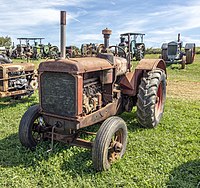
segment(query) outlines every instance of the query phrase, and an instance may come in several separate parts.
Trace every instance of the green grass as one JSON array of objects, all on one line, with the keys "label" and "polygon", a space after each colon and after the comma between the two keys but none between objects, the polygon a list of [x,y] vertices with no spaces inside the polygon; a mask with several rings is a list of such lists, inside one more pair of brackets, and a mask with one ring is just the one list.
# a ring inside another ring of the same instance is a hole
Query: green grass
[{"label": "green grass", "polygon": [[[194,81],[200,82],[200,72],[199,74],[200,68],[200,55],[196,55],[195,58],[195,62],[192,64],[186,65],[186,68],[184,69],[180,69],[180,64],[174,64],[168,65],[168,69],[167,71],[168,75],[168,79],[176,81],[176,80],[183,81]],[[148,54],[144,57],[147,58],[159,58],[159,55],[155,54],[157,55],[152,54]]]},{"label": "green grass", "polygon": [[[91,151],[81,148],[68,146],[60,143],[56,143],[53,152],[47,153],[50,142],[41,143],[34,152],[27,150],[21,146],[18,137],[18,126],[23,113],[32,105],[38,102],[37,93],[29,98],[25,98],[20,101],[11,101],[7,99],[0,100],[0,111],[1,115],[0,120],[0,187],[78,187],[82,188],[95,187],[136,187],[140,188],[155,187],[168,187],[195,188],[200,187],[200,112],[200,100],[173,99],[169,95],[167,98],[164,116],[157,128],[153,129],[145,129],[140,127],[137,122],[135,113],[136,109],[135,107],[131,113],[125,113],[120,116],[126,121],[128,128],[128,143],[125,155],[121,160],[114,164],[110,170],[100,173],[96,173],[92,166],[91,155]],[[169,80],[200,82],[200,56],[198,56],[194,64],[186,66],[186,70],[179,70],[177,67],[173,68],[169,67],[167,68]]]},{"label": "green grass", "polygon": [[36,60],[32,60],[32,59],[27,61],[27,59],[13,59],[13,61],[12,59],[13,63],[28,63],[26,62],[35,64],[36,69],[41,61],[42,62],[46,60],[44,59]]}]

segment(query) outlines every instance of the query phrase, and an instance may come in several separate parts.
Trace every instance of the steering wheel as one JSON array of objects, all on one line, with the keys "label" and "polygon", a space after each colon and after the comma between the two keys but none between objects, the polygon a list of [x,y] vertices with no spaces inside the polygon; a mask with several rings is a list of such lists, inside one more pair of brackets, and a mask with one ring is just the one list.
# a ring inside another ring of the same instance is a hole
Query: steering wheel
[{"label": "steering wheel", "polygon": [[[109,46],[109,49],[114,48],[115,48],[115,50],[113,54],[115,55],[113,56],[117,56],[121,57],[126,58],[126,56],[127,56],[125,51],[122,47],[118,46],[116,46],[112,45],[114,46]],[[119,50],[120,48],[120,52],[123,52],[119,54]]]}]

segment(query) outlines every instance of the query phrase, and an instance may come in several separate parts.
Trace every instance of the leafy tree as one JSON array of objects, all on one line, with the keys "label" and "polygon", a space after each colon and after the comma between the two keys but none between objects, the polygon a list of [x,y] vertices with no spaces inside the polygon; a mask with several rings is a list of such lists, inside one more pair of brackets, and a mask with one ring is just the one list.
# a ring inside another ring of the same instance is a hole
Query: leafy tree
[{"label": "leafy tree", "polygon": [[11,38],[7,36],[5,37],[1,36],[3,37],[0,37],[0,47],[6,46],[4,47],[10,47],[12,43],[12,42]]}]

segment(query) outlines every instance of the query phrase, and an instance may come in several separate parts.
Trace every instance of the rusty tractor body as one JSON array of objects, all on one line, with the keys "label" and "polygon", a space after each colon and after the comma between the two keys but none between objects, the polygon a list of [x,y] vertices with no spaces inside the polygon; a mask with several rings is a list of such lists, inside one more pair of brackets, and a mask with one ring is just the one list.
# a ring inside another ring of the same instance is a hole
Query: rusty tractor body
[{"label": "rusty tractor body", "polygon": [[[102,53],[98,53],[96,57],[86,57],[51,60],[43,62],[39,65],[39,104],[31,107],[27,110],[21,120],[19,128],[19,138],[23,146],[34,149],[40,141],[48,137],[52,142],[52,149],[54,140],[69,144],[84,147],[92,150],[92,158],[95,169],[98,171],[107,170],[113,162],[122,157],[125,152],[127,141],[127,129],[126,124],[122,118],[115,116],[126,111],[131,113],[133,106],[137,105],[137,115],[139,123],[144,127],[153,128],[159,123],[163,114],[166,92],[166,69],[165,62],[161,59],[141,60],[134,72],[130,71],[130,61],[128,62],[126,58],[126,53],[121,57],[117,54],[110,53],[109,38],[112,30],[106,29],[101,32],[104,36],[104,49]],[[83,129],[84,128],[98,123],[102,123],[97,133],[90,132]],[[96,136],[94,141],[81,138],[82,133]],[[62,48],[63,54],[66,48]],[[115,46],[116,49],[121,47]]]},{"label": "rusty tractor body", "polygon": [[189,64],[193,63],[195,55],[195,43],[186,43],[185,47],[185,51],[182,50],[182,46],[183,46],[181,41],[180,40],[180,34],[178,34],[178,39],[177,41],[173,41],[168,43],[163,43],[161,47],[162,51],[161,58],[165,60],[166,63],[170,65],[171,64],[181,64],[181,68],[183,69],[185,68],[185,64]]},{"label": "rusty tractor body", "polygon": [[0,58],[0,98],[7,97],[19,98],[22,96],[26,95],[30,96],[34,91],[37,87],[37,76],[35,73],[34,68],[34,64],[30,63],[20,63],[14,64],[7,60],[2,62]]},{"label": "rusty tractor body", "polygon": [[[125,33],[120,35],[120,40],[119,46],[123,48],[127,54],[130,54],[130,60],[133,60],[135,58],[136,61],[143,59],[145,55],[145,45],[143,39],[145,34],[141,33]],[[124,53],[120,50],[119,48],[119,53]]]}]

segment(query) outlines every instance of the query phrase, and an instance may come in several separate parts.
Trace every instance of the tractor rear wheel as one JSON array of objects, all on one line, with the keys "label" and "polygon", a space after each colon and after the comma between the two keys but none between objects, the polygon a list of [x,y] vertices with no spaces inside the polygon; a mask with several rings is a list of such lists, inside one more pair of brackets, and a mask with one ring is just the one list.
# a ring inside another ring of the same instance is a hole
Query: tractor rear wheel
[{"label": "tractor rear wheel", "polygon": [[22,145],[28,148],[33,149],[35,148],[38,143],[42,140],[43,134],[41,131],[41,122],[40,118],[41,116],[39,113],[39,105],[33,105],[35,106],[31,106],[25,113],[22,118],[20,122],[19,129],[19,139]]},{"label": "tractor rear wheel", "polygon": [[141,51],[139,50],[137,50],[136,53],[135,57],[136,55],[136,61],[141,61],[139,60],[143,59],[143,55]]},{"label": "tractor rear wheel", "polygon": [[154,69],[156,70],[149,71],[142,79],[140,84],[138,93],[137,98],[137,117],[138,121],[143,127],[150,128],[154,128],[160,121],[163,114],[164,109],[164,105],[166,97],[166,76],[164,71],[160,69]]},{"label": "tractor rear wheel", "polygon": [[126,124],[123,119],[119,118],[120,117],[113,116],[104,121],[99,130],[95,139],[92,151],[92,159],[94,167],[97,171],[101,171],[109,169],[112,163],[122,157],[125,152],[127,143],[127,129]]},{"label": "tractor rear wheel", "polygon": [[143,48],[139,48],[139,46],[136,51],[135,57],[137,61],[139,61],[144,58],[144,52]]},{"label": "tractor rear wheel", "polygon": [[135,56],[137,61],[139,61],[144,58],[145,52],[145,45],[143,44],[139,44],[141,45],[137,45],[136,50]]},{"label": "tractor rear wheel", "polygon": [[191,49],[186,50],[186,64],[192,64],[194,60],[195,52],[193,48]]}]

